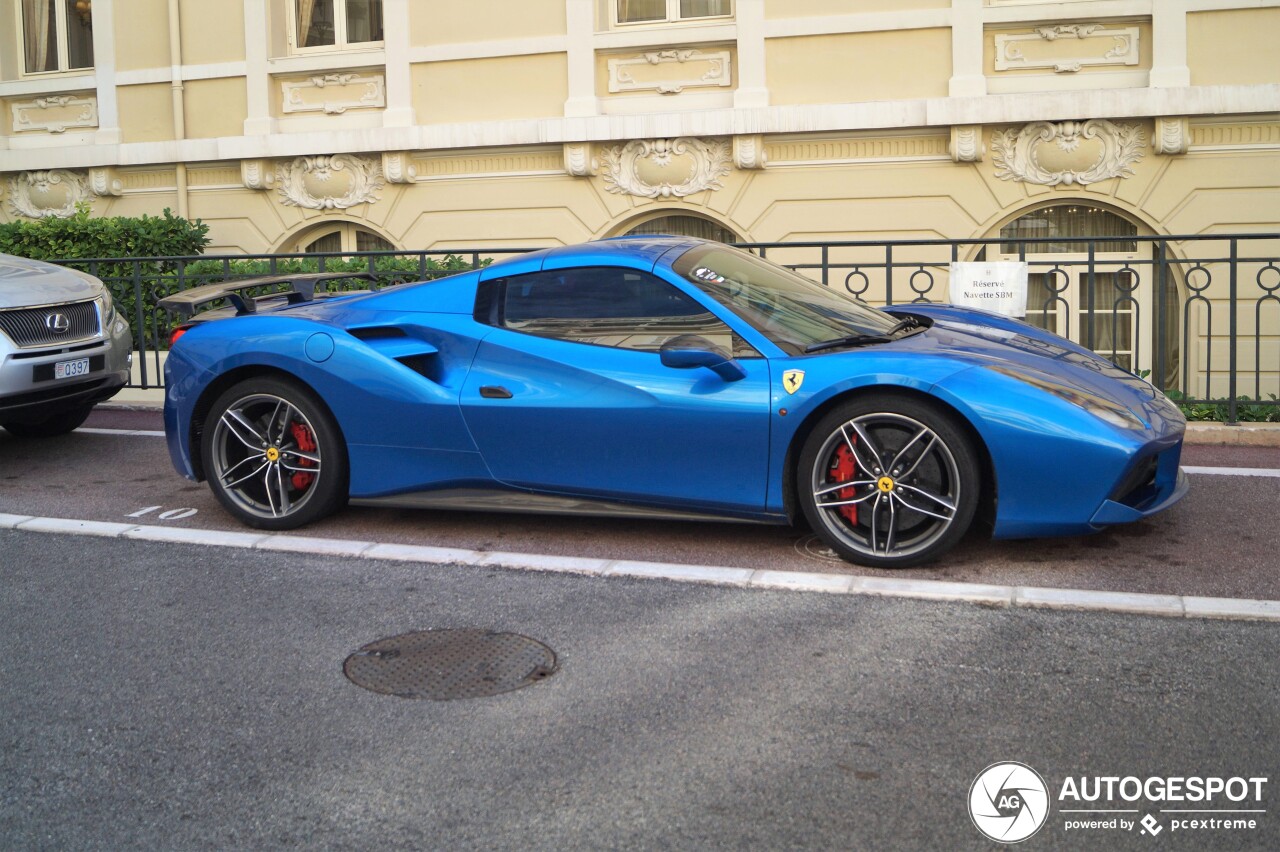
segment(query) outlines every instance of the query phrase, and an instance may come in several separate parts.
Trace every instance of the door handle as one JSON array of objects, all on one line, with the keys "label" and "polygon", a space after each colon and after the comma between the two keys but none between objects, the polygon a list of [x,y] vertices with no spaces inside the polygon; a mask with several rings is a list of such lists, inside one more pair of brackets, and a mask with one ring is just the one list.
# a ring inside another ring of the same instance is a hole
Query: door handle
[{"label": "door handle", "polygon": [[482,398],[491,399],[510,399],[514,396],[509,390],[501,386],[490,386],[480,386],[480,394]]}]

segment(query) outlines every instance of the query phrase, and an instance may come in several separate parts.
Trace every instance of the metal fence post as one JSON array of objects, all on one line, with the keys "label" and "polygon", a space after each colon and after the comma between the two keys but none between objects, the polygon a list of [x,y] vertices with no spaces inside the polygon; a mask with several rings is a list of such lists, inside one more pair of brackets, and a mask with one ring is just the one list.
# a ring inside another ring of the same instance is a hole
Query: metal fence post
[{"label": "metal fence post", "polygon": [[1228,423],[1236,425],[1238,416],[1237,350],[1238,338],[1237,298],[1238,294],[1238,242],[1233,237],[1230,241],[1229,264],[1229,334]]}]

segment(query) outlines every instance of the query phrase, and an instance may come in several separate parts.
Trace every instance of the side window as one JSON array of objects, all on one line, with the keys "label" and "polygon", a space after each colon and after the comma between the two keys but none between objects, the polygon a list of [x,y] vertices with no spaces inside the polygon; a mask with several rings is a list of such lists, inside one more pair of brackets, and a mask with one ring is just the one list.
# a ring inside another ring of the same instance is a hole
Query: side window
[{"label": "side window", "polygon": [[383,41],[383,21],[382,0],[294,0],[294,43],[297,49],[339,49]]},{"label": "side window", "polygon": [[25,74],[35,74],[92,68],[94,63],[92,36],[92,3],[85,0],[23,0],[20,5],[23,39]]},{"label": "side window", "polygon": [[602,267],[548,271],[510,278],[498,283],[496,309],[488,315],[494,324],[524,333],[582,343],[656,353],[669,338],[687,334],[698,334],[740,358],[759,357],[758,353],[704,307],[668,283],[644,272],[626,269]]}]

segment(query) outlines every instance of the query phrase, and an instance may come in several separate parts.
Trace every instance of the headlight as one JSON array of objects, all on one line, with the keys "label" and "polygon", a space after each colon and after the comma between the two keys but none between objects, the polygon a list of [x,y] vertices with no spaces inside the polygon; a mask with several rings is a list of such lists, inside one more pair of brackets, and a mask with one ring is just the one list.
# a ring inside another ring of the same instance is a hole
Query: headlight
[{"label": "headlight", "polygon": [[1033,386],[1085,410],[1107,423],[1120,428],[1141,430],[1147,428],[1146,424],[1127,407],[1092,392],[1051,380],[1045,377],[1000,366],[990,366],[989,369]]},{"label": "headlight", "polygon": [[115,311],[113,298],[109,290],[104,286],[103,295],[99,297],[99,301],[103,327],[105,328],[110,325],[114,318]]}]

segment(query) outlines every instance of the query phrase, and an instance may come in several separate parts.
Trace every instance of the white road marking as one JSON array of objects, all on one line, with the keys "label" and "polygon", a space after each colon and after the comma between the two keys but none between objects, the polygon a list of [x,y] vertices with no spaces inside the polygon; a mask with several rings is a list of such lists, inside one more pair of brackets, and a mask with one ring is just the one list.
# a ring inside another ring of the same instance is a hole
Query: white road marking
[{"label": "white road marking", "polygon": [[82,427],[75,431],[81,433],[95,434],[118,435],[140,436],[151,437],[165,437],[165,432],[161,430],[128,430]]},{"label": "white road marking", "polygon": [[1280,621],[1280,601],[1005,586],[957,582],[747,569],[478,551],[275,534],[265,534],[125,524],[0,513],[0,529],[174,542],[314,554],[337,554],[360,559],[387,559],[425,564],[480,565],[506,569],[582,574],[605,577],[655,578],[669,581],[840,594],[889,596],[938,601],[969,602],[988,606],[1046,608],[1215,619]]},{"label": "white road marking", "polygon": [[1182,469],[1189,474],[1239,476],[1266,477],[1280,478],[1280,469],[1250,468],[1222,467],[1208,467],[1184,466]]}]

